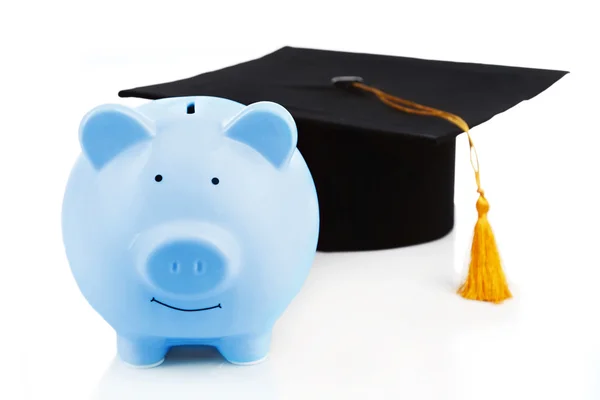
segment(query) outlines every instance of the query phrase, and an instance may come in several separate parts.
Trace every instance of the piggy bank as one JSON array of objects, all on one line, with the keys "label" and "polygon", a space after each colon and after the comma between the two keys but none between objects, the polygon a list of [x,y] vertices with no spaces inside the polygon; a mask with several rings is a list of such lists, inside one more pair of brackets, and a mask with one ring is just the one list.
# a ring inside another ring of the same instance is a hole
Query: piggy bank
[{"label": "piggy bank", "polygon": [[118,355],[126,363],[140,368],[160,365],[171,346],[204,345],[216,347],[225,359],[238,365],[261,362],[268,355],[272,327],[303,285],[314,259],[318,237],[319,215],[316,191],[309,169],[297,148],[297,132],[294,120],[283,107],[267,101],[246,106],[226,99],[210,97],[184,97],[153,101],[134,109],[119,105],[102,105],[90,111],[81,122],[79,136],[82,153],[71,172],[64,197],[62,216],[63,239],[69,264],[78,286],[89,303],[116,331]]}]

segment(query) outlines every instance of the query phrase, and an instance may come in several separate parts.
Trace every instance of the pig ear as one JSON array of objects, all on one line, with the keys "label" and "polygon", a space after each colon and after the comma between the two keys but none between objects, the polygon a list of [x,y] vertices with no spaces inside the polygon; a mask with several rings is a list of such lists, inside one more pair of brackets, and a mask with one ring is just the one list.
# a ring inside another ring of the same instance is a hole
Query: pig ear
[{"label": "pig ear", "polygon": [[80,125],[79,134],[82,151],[96,169],[100,169],[120,153],[131,146],[142,141],[150,139],[153,135],[153,123],[141,114],[125,106],[108,104],[97,107],[89,112],[83,119]]},{"label": "pig ear", "polygon": [[297,145],[297,129],[294,120],[288,111],[280,105],[270,102],[257,102],[246,107],[226,125],[225,132],[226,136],[250,146],[260,153],[277,168],[283,168],[290,160]]}]

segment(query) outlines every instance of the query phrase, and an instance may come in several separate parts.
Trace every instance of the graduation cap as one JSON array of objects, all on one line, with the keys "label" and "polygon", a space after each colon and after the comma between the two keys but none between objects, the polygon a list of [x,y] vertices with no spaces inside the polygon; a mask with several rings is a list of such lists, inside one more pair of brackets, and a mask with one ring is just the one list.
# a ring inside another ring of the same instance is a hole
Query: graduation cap
[{"label": "graduation cap", "polygon": [[[428,60],[410,58],[285,47],[261,58],[219,70],[176,81],[120,91],[119,96],[151,99],[201,95],[227,98],[245,104],[261,101],[273,101],[287,108],[298,124],[298,147],[307,162],[315,183],[319,200],[321,221],[318,247],[319,251],[352,251],[384,249],[418,244],[441,238],[452,230],[454,222],[455,137],[520,103],[542,92],[567,73],[562,71]],[[458,292],[466,298],[499,302],[511,296],[501,266],[493,234],[487,220],[488,204],[480,185],[479,166],[472,140],[469,134],[472,163],[480,196],[477,202],[478,220],[475,229],[468,277]]]}]

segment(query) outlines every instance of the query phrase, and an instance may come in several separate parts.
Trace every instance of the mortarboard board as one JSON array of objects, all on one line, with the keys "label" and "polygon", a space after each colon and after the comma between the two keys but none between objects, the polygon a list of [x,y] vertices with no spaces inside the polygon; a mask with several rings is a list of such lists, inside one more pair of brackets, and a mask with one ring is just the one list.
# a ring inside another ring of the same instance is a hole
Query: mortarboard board
[{"label": "mortarboard board", "polygon": [[[305,159],[313,176],[318,194],[321,217],[318,247],[319,251],[348,251],[373,250],[414,245],[441,238],[452,230],[454,223],[455,136],[542,92],[567,73],[563,71],[427,60],[399,57],[285,47],[261,58],[186,79],[120,91],[119,96],[152,99],[199,95],[223,97],[245,104],[266,100],[279,103],[290,111],[298,126],[298,147]],[[479,224],[482,220],[482,206],[485,226],[476,227],[473,250],[486,251],[490,242],[480,240],[483,231],[487,232],[487,201],[484,207],[478,201]],[[510,296],[508,290],[495,289],[500,295],[480,300],[500,301]],[[489,283],[485,271],[477,274],[479,278]],[[479,188],[478,165],[474,165]]]}]

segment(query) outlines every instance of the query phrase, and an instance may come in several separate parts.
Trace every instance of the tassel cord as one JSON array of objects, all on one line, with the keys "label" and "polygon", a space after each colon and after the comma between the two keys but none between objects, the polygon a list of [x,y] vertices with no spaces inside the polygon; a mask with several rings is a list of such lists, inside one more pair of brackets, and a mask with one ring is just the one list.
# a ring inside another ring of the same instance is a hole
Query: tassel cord
[{"label": "tassel cord", "polygon": [[467,299],[499,303],[512,297],[502,268],[501,261],[494,235],[487,216],[489,209],[489,205],[481,185],[479,160],[470,131],[468,124],[460,117],[451,113],[433,108],[391,95],[371,86],[358,82],[352,82],[353,87],[375,95],[383,103],[395,109],[409,114],[438,117],[444,119],[453,124],[467,134],[470,150],[470,162],[474,172],[477,189],[479,196],[476,205],[478,217],[474,230],[470,264],[468,274],[464,282],[458,290],[458,294]]}]

